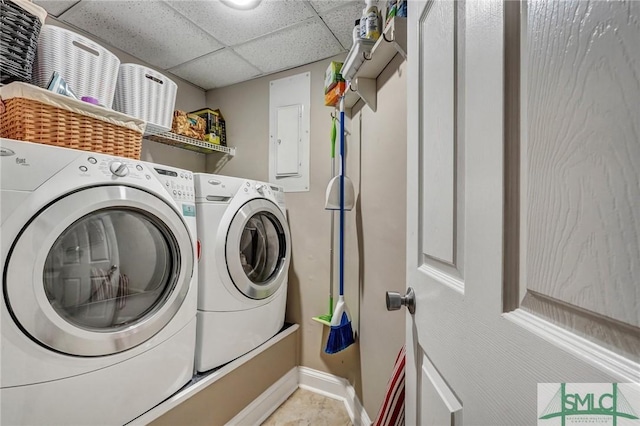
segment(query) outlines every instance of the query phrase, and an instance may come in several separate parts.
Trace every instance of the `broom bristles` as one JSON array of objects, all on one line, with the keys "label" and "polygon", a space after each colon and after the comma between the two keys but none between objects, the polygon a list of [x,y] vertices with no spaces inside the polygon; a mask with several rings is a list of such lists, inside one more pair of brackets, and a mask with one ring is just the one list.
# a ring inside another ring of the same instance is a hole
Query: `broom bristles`
[{"label": "broom bristles", "polygon": [[351,323],[346,312],[343,311],[340,324],[336,326],[332,325],[325,350],[325,353],[332,354],[342,351],[354,343],[353,331]]}]

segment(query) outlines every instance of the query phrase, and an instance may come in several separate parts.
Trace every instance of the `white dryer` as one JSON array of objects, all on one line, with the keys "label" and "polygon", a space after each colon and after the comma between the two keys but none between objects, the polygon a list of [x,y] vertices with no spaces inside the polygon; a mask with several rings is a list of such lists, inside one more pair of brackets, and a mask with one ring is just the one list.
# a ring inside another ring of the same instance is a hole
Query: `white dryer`
[{"label": "white dryer", "polygon": [[1,314],[1,424],[124,424],[161,402],[189,381],[193,374],[196,324],[197,278],[195,267],[196,233],[193,174],[183,170],[100,154],[30,143],[0,139],[1,199],[1,263],[3,270]]},{"label": "white dryer", "polygon": [[195,173],[198,236],[201,247],[199,266],[199,289],[197,323],[196,370],[202,372],[222,365],[254,349],[276,334],[283,327],[286,305],[288,271],[291,254],[291,242],[289,228],[286,217],[283,188],[271,184],[233,177]]}]

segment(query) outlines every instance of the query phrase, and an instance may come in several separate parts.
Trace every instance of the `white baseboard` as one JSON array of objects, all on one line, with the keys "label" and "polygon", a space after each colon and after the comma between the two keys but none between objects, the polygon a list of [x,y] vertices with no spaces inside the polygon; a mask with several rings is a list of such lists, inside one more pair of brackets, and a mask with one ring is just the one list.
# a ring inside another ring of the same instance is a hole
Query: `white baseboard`
[{"label": "white baseboard", "polygon": [[354,388],[346,379],[327,373],[305,367],[298,367],[298,379],[299,387],[338,400],[342,400],[352,422],[356,426],[370,426],[372,422],[357,396]]},{"label": "white baseboard", "polygon": [[226,424],[229,425],[259,425],[267,419],[298,387],[298,371],[295,367],[286,374],[258,397]]},{"label": "white baseboard", "polygon": [[259,425],[271,415],[297,388],[305,389],[334,399],[343,401],[346,410],[354,426],[370,426],[372,422],[357,396],[355,390],[347,380],[334,375],[305,367],[295,367],[270,387],[226,424],[230,425]]}]

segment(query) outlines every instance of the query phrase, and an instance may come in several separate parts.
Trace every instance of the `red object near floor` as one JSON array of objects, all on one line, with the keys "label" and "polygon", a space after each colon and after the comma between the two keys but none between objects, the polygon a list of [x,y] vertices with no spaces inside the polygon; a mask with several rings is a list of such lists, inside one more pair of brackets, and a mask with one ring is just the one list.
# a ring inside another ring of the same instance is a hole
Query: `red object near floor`
[{"label": "red object near floor", "polygon": [[397,426],[404,425],[405,421],[405,409],[404,405],[405,399],[405,371],[406,347],[403,346],[398,355],[395,362],[392,374],[387,385],[386,393],[380,409],[377,415],[376,419],[373,423],[374,426]]}]

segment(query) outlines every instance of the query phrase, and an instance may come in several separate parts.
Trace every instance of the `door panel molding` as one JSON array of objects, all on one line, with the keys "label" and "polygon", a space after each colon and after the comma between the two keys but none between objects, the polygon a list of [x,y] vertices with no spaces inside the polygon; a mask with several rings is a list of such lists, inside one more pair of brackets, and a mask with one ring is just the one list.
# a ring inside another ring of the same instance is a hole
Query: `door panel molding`
[{"label": "door panel molding", "polygon": [[463,406],[453,391],[439,373],[426,354],[423,353],[420,380],[421,402],[420,406],[421,408],[419,424],[449,425],[451,426],[462,425]]},{"label": "door panel molding", "polygon": [[443,271],[444,268],[440,267],[434,267],[426,262],[419,267],[419,271],[425,275],[446,286],[454,290],[460,294],[460,295],[464,295],[464,282],[449,271]]},{"label": "door panel molding", "polygon": [[[419,181],[420,189],[420,241],[421,263],[448,274],[456,283],[455,290],[464,289],[464,213],[465,209],[464,136],[464,85],[459,83],[464,81],[464,2],[428,2],[418,22],[418,36],[421,42],[426,45],[426,52],[421,51],[418,65],[419,83],[419,102],[418,106],[421,172]],[[435,80],[441,84],[432,84]]]},{"label": "door panel molding", "polygon": [[521,64],[521,2],[507,1],[503,4],[505,17],[504,24],[505,67],[504,78],[504,187],[504,230],[503,241],[504,253],[503,274],[503,311],[508,312],[518,308],[521,298],[519,285],[520,271],[520,195],[521,127],[521,80],[521,72],[524,68]]},{"label": "door panel molding", "polygon": [[[522,259],[526,266],[523,284],[528,289],[575,306],[640,328],[640,292],[635,288],[640,276],[640,149],[637,138],[640,125],[634,118],[640,116],[640,104],[629,100],[640,98],[640,68],[629,53],[640,34],[637,24],[627,19],[628,7],[640,10],[638,5],[596,3],[591,6],[574,0],[558,4],[536,1],[529,2],[527,28],[529,48],[527,52],[529,73],[527,104],[528,115],[525,130],[528,139],[521,153],[527,157],[527,165],[521,172],[527,175],[526,196],[528,205],[520,212],[528,235]],[[564,22],[562,26],[549,26],[549,22]]]},{"label": "door panel molding", "polygon": [[420,101],[420,116],[422,127],[420,138],[423,149],[422,164],[423,174],[422,183],[424,187],[422,205],[422,240],[423,250],[426,255],[447,264],[455,265],[455,182],[456,178],[455,161],[455,10],[453,2],[438,1],[431,3],[428,11],[419,23],[421,36],[425,51],[420,60],[420,85],[422,89]]},{"label": "door panel molding", "polygon": [[567,351],[590,365],[607,372],[618,378],[618,382],[629,382],[636,383],[640,382],[640,371],[637,363],[597,344],[568,330],[563,326],[557,326],[541,318],[537,315],[518,308],[517,310],[503,315],[503,317],[525,330],[538,336],[563,350]]},{"label": "door panel molding", "polygon": [[[640,97],[638,70],[624,53],[638,34],[638,28],[624,18],[627,6],[597,4],[591,7],[576,1],[554,4],[533,0],[522,4],[521,19],[517,19],[519,2],[506,2],[505,121],[505,253],[502,308],[507,312],[520,308],[579,337],[584,338],[638,363],[640,350],[640,296],[635,285],[640,278],[640,212],[640,189],[636,183],[640,178],[640,151],[632,134],[638,134],[638,125],[630,118],[640,115],[638,104],[624,101],[627,96]],[[591,351],[591,347],[577,346],[572,352]],[[589,352],[581,355],[590,359],[600,356]],[[614,65],[602,67],[604,56]],[[613,16],[620,25],[611,27]],[[565,40],[560,45],[549,40]],[[552,21],[563,25],[548,25]]]},{"label": "door panel molding", "polygon": [[579,336],[590,340],[606,349],[616,352],[632,360],[640,361],[640,335],[635,327],[603,316],[596,315],[592,313],[532,291],[528,291],[526,296],[522,303],[522,308],[535,315],[540,315],[550,322],[558,326],[568,326],[572,332]]}]

